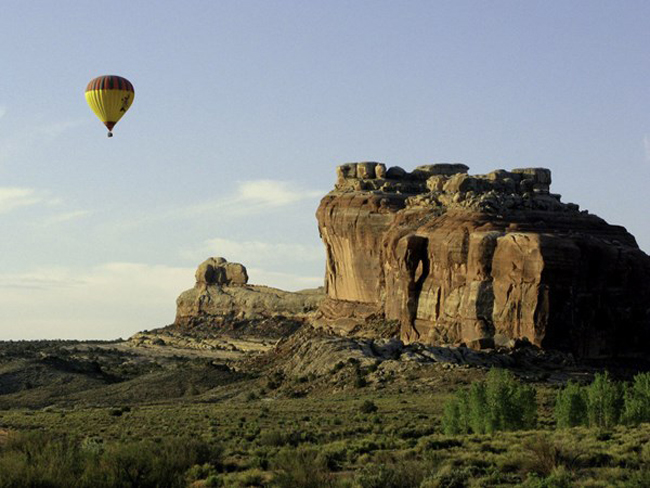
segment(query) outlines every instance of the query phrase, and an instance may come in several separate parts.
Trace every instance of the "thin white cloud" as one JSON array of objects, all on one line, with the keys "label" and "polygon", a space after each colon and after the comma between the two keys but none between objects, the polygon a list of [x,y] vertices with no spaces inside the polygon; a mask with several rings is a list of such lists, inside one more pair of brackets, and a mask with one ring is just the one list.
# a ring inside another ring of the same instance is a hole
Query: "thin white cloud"
[{"label": "thin white cloud", "polygon": [[174,219],[199,219],[207,217],[213,220],[226,221],[239,219],[244,216],[260,215],[270,211],[310,201],[314,202],[314,208],[319,198],[327,193],[323,191],[304,189],[291,182],[275,180],[252,180],[239,182],[234,191],[219,198],[194,204],[175,206],[171,208],[164,208],[156,213],[149,212],[143,214],[122,218],[107,225],[112,232],[126,232],[146,224]]},{"label": "thin white cloud", "polygon": [[[51,195],[50,191],[32,188],[20,187],[0,187],[0,214],[7,213],[20,208],[35,206],[40,206],[50,208],[54,208],[59,207],[64,204],[63,199]],[[82,211],[76,211],[61,215],[69,218],[79,217]]]},{"label": "thin white cloud", "polygon": [[137,263],[112,262],[84,269],[62,268],[43,268],[30,270],[22,273],[0,274],[0,339],[37,338],[109,338],[126,337],[138,331],[166,325],[173,322],[175,314],[175,301],[180,293],[194,285],[194,269]]},{"label": "thin white cloud", "polygon": [[62,268],[49,268],[20,273],[5,273],[0,275],[0,288],[7,290],[49,290],[65,288],[72,286],[83,285],[86,283],[83,279],[77,278],[67,270]]},{"label": "thin white cloud", "polygon": [[7,108],[1,105],[0,106],[0,119],[2,119],[5,115],[7,112]]},{"label": "thin white cloud", "polygon": [[32,188],[6,187],[0,187],[0,214],[9,212],[15,209],[22,207],[30,206],[46,202],[48,199],[46,195],[40,193],[36,190]]},{"label": "thin white cloud", "polygon": [[324,249],[322,245],[307,245],[292,243],[273,243],[257,241],[238,241],[222,238],[215,238],[205,241],[199,248],[182,252],[184,258],[194,260],[198,262],[211,256],[219,256],[233,262],[239,262],[245,265],[257,266],[274,262],[311,262],[325,260]]},{"label": "thin white cloud", "polygon": [[274,206],[284,206],[299,202],[303,200],[317,198],[324,194],[319,191],[312,191],[297,188],[289,182],[272,180],[259,180],[253,181],[241,182],[238,189],[240,202],[248,202],[254,204],[258,204]]},{"label": "thin white cloud", "polygon": [[44,220],[43,225],[48,226],[79,219],[87,216],[93,213],[87,210],[76,210],[74,211],[66,212],[57,214],[47,218]]},{"label": "thin white cloud", "polygon": [[239,216],[263,212],[271,208],[277,208],[287,206],[308,200],[314,200],[325,194],[325,192],[314,190],[307,190],[287,181],[273,180],[252,180],[239,182],[236,191],[227,197],[184,207],[173,212],[180,216],[196,216],[208,213],[220,212],[224,215],[235,215]]}]

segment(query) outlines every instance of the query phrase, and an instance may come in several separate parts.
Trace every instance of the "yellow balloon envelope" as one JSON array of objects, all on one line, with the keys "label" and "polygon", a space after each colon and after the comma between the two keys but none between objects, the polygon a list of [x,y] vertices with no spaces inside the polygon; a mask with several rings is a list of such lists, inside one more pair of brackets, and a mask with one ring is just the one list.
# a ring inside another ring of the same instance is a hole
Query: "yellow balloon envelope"
[{"label": "yellow balloon envelope", "polygon": [[107,75],[95,78],[91,80],[86,89],[85,96],[88,104],[97,116],[109,130],[108,137],[112,137],[112,129],[130,107],[134,98],[134,90],[133,86],[129,81],[122,77],[113,75]]}]

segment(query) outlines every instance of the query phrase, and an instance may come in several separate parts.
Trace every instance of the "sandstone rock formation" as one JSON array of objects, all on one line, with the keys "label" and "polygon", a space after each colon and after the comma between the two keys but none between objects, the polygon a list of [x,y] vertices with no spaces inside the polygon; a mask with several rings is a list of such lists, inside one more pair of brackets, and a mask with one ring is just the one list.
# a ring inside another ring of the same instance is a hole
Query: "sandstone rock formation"
[{"label": "sandstone rock formation", "polygon": [[650,257],[639,249],[634,238],[622,227],[609,224],[550,192],[551,171],[543,168],[497,170],[485,175],[467,175],[468,166],[455,164],[420,166],[410,173],[378,163],[370,162],[340,165],[335,189],[322,199],[317,212],[320,233],[327,250],[326,296],[314,324],[343,334],[376,320],[398,320],[403,341],[438,345],[463,343],[478,348],[512,344],[516,340],[526,340],[541,347],[567,350],[583,357],[613,356],[650,351]]},{"label": "sandstone rock formation", "polygon": [[182,293],[177,300],[177,312],[175,325],[182,326],[212,325],[234,320],[260,320],[277,317],[282,317],[302,321],[314,314],[323,298],[323,290],[307,290],[299,292],[289,292],[270,287],[247,284],[248,276],[245,267],[238,263],[229,263],[224,258],[212,257],[200,264],[196,272],[196,284],[193,288]]}]

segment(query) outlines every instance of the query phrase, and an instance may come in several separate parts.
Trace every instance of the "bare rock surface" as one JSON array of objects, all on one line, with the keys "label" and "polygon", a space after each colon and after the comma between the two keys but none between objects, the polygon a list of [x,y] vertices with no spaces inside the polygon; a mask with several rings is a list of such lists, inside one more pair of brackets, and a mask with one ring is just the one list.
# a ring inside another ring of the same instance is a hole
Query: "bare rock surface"
[{"label": "bare rock surface", "polygon": [[452,164],[420,166],[410,173],[400,168],[387,168],[379,162],[349,163],[338,168],[335,189],[323,198],[317,211],[320,234],[327,250],[326,296],[313,323],[318,326],[345,335],[381,320],[398,321],[401,339],[406,343],[419,342],[429,345],[466,345],[476,349],[510,346],[522,338],[539,347],[567,350],[581,357],[605,357],[648,353],[650,334],[650,257],[639,249],[633,236],[620,226],[613,225],[550,192],[551,171],[542,167],[494,171],[485,175],[469,175],[467,165]]},{"label": "bare rock surface", "polygon": [[489,369],[494,367],[510,369],[520,376],[529,379],[562,383],[570,379],[580,379],[601,370],[601,366],[592,368],[588,365],[579,363],[572,354],[541,349],[529,343],[520,342],[514,349],[502,348],[482,351],[464,347],[450,347],[434,346],[418,343],[406,344],[398,338],[382,339],[363,339],[326,333],[316,333],[307,327],[276,345],[273,355],[284,375],[291,377],[299,377],[307,375],[324,375],[340,369],[345,365],[353,363],[362,368],[370,367],[375,371],[374,376],[379,377],[388,374],[400,374],[417,367],[434,367],[444,370],[460,368],[470,368]]},{"label": "bare rock surface", "polygon": [[196,272],[196,283],[193,288],[182,293],[177,300],[177,313],[174,325],[192,327],[204,324],[221,325],[243,320],[254,321],[262,321],[269,318],[280,317],[288,319],[303,321],[312,316],[317,309],[324,296],[323,290],[307,290],[296,292],[290,292],[266,286],[247,284],[248,276],[245,267],[238,263],[231,263],[222,258],[208,258],[200,264]]}]

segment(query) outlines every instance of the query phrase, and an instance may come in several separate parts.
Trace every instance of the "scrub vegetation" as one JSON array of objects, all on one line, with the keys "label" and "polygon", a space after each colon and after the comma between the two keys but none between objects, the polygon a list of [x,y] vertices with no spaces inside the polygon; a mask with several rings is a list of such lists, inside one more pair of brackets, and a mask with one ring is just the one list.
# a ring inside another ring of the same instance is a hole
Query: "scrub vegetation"
[{"label": "scrub vegetation", "polygon": [[[57,383],[78,366],[75,357],[93,354],[98,366],[84,366],[84,377],[95,381],[45,406],[42,393],[30,365],[19,371],[13,359],[2,366],[22,381],[31,381],[30,388],[8,394],[0,418],[0,487],[159,487],[163,486],[284,487],[469,487],[488,486],[569,487],[650,486],[650,374],[638,374],[623,382],[605,373],[562,384],[523,379],[509,370],[462,367],[450,368],[409,365],[393,377],[378,382],[377,364],[336,363],[328,373],[292,376],[278,372],[263,374],[245,373],[207,362],[204,358],[169,358],[158,364],[142,362],[125,369],[117,351],[106,354],[68,344],[73,350],[48,378]],[[151,387],[152,377],[157,378],[157,393],[135,402],[131,390]],[[159,378],[178,378],[168,389]],[[106,386],[98,386],[103,373],[111,377]],[[29,402],[37,404],[17,406],[18,400]]]}]

